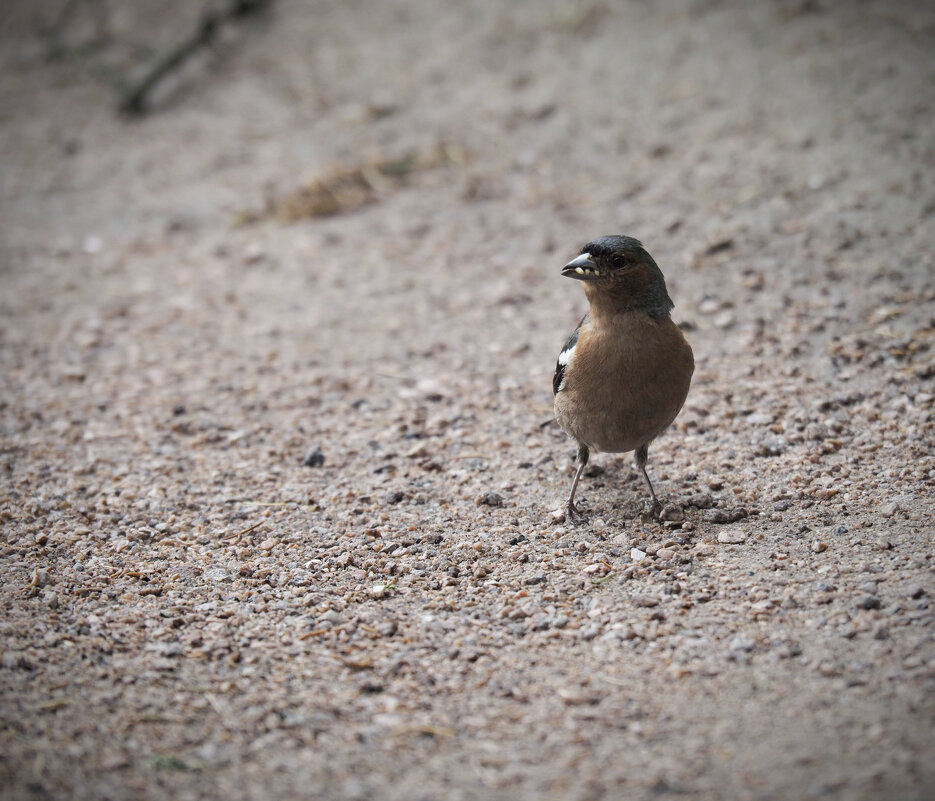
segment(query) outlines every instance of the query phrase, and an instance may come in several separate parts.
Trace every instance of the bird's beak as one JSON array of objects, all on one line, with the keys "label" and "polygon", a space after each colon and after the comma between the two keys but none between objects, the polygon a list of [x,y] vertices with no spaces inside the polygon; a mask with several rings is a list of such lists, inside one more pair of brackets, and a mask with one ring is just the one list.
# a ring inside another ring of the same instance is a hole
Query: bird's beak
[{"label": "bird's beak", "polygon": [[592,259],[590,253],[584,252],[564,266],[561,274],[566,277],[569,277],[580,280],[589,280],[600,276],[600,272],[597,268],[596,264]]}]

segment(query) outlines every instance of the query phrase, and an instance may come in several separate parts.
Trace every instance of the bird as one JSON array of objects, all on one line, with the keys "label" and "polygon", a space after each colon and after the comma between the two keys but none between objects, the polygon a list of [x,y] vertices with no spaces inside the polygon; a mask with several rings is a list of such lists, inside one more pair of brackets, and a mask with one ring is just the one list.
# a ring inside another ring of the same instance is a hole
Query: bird
[{"label": "bird", "polygon": [[635,460],[650,494],[651,513],[658,517],[661,507],[646,469],[649,445],[675,420],[688,395],[694,368],[693,350],[670,315],[674,305],[668,293],[663,273],[639,240],[629,236],[612,235],[596,238],[583,246],[578,256],[564,266],[560,275],[581,281],[590,307],[559,353],[553,378],[554,415],[562,430],[577,442],[577,467],[564,512],[570,518],[581,514],[574,500],[579,481],[592,452],[621,453],[635,451]]}]

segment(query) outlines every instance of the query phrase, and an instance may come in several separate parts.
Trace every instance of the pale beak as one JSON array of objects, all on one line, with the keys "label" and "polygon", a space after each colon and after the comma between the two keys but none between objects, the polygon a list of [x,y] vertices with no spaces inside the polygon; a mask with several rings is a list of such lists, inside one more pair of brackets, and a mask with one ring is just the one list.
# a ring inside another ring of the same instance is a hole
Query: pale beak
[{"label": "pale beak", "polygon": [[580,280],[586,280],[600,276],[600,272],[597,268],[596,264],[592,259],[590,253],[586,252],[580,255],[565,265],[562,271],[562,275]]}]

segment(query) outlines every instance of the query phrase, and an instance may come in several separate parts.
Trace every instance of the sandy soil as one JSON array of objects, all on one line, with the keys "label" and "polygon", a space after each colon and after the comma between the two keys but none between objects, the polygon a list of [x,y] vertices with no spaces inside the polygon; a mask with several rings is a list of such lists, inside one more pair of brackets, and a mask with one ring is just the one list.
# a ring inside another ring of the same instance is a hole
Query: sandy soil
[{"label": "sandy soil", "polygon": [[[121,119],[101,71],[125,70],[190,30],[201,3],[110,3],[111,42],[85,56],[50,62],[35,26],[62,4],[8,3],[0,14],[0,411],[2,418],[0,597],[0,797],[8,799],[653,799],[921,799],[935,793],[935,632],[932,528],[935,307],[935,7],[915,2],[456,3],[280,0],[266,17],[235,26],[160,93],[151,116]],[[640,237],[662,267],[698,361],[692,392],[677,424],[651,450],[650,469],[673,520],[642,519],[643,488],[627,455],[598,456],[580,490],[588,521],[558,526],[549,515],[568,491],[574,447],[550,421],[553,359],[586,305],[579,286],[558,276],[561,266],[589,238],[614,231]],[[344,180],[333,215],[284,220],[321,207],[309,201]],[[70,47],[86,42],[92,28],[85,4],[67,32]]]}]

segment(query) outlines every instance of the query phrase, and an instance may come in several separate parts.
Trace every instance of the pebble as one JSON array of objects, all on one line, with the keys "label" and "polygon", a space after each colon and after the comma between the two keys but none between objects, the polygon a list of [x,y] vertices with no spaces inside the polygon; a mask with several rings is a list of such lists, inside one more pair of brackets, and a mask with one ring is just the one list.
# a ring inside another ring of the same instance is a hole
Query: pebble
[{"label": "pebble", "polygon": [[302,465],[306,467],[322,467],[325,463],[325,457],[319,446],[313,446],[306,454],[302,461]]},{"label": "pebble", "polygon": [[635,605],[646,608],[649,608],[658,606],[660,602],[658,598],[652,596],[641,594],[633,594],[632,599]]},{"label": "pebble", "polygon": [[883,517],[890,518],[896,515],[900,510],[899,505],[895,502],[891,502],[886,504],[880,509],[880,513]]},{"label": "pebble", "polygon": [[775,418],[773,414],[769,413],[754,413],[746,416],[746,421],[750,424],[756,426],[763,426],[771,424]]},{"label": "pebble", "polygon": [[881,600],[874,595],[863,595],[857,599],[857,605],[859,608],[869,610],[881,608]]},{"label": "pebble", "polygon": [[742,635],[735,635],[728,643],[728,650],[732,652],[751,652],[755,647],[756,643],[752,638]]},{"label": "pebble", "polygon": [[257,240],[253,240],[247,244],[243,255],[245,263],[250,264],[254,264],[258,263],[264,259],[266,254],[263,244]]},{"label": "pebble", "polygon": [[595,705],[599,703],[601,698],[598,694],[581,691],[577,691],[561,688],[558,692],[559,696],[566,705],[571,706]]},{"label": "pebble", "polygon": [[735,522],[744,519],[748,516],[747,510],[741,507],[730,510],[722,509],[714,509],[706,510],[701,517],[704,522],[719,524],[723,524]]},{"label": "pebble", "polygon": [[504,497],[498,493],[490,491],[491,492],[486,492],[477,497],[475,503],[478,505],[484,505],[494,507],[500,507],[504,505]]},{"label": "pebble", "polygon": [[875,624],[872,633],[873,640],[884,640],[889,638],[890,632],[888,624],[884,621],[880,621]]},{"label": "pebble", "polygon": [[232,577],[228,571],[222,567],[218,566],[215,566],[206,568],[203,575],[207,580],[215,582],[227,582],[232,581]]},{"label": "pebble", "polygon": [[773,602],[769,598],[753,603],[750,609],[751,614],[755,617],[759,617],[766,616],[773,607]]},{"label": "pebble", "polygon": [[747,534],[741,530],[726,530],[718,533],[717,538],[719,544],[740,544],[745,542],[747,538]]},{"label": "pebble", "polygon": [[616,622],[611,625],[610,629],[605,636],[613,638],[622,641],[632,640],[636,637],[636,633],[632,625],[621,622]]},{"label": "pebble", "polygon": [[601,561],[601,562],[590,563],[581,571],[584,573],[590,575],[606,575],[611,569],[606,562]]},{"label": "pebble", "polygon": [[817,553],[821,553],[828,549],[828,544],[822,541],[815,540],[811,543],[810,548],[813,552]]},{"label": "pebble", "polygon": [[589,641],[597,637],[601,631],[601,624],[593,622],[586,625],[581,631],[581,635],[582,639]]},{"label": "pebble", "polygon": [[659,520],[663,522],[669,521],[674,522],[680,522],[684,521],[685,517],[683,509],[679,506],[668,504],[660,511]]},{"label": "pebble", "polygon": [[724,330],[732,328],[736,323],[736,317],[732,311],[726,310],[714,316],[714,325],[719,329]]},{"label": "pebble", "polygon": [[103,247],[103,241],[101,237],[94,234],[90,234],[85,237],[82,243],[82,251],[86,254],[92,255],[100,252]]},{"label": "pebble", "polygon": [[801,655],[802,651],[801,646],[797,643],[789,641],[780,641],[775,644],[771,643],[771,649],[779,659],[786,659],[795,657]]},{"label": "pebble", "polygon": [[[710,509],[714,504],[714,498],[709,492],[701,492],[693,495],[687,500],[687,506],[702,510]],[[717,483],[719,487],[723,484],[718,480],[712,480],[708,483]]]},{"label": "pebble", "polygon": [[633,547],[630,551],[630,557],[632,561],[638,563],[642,561],[647,558],[647,553],[641,549]]},{"label": "pebble", "polygon": [[760,442],[757,446],[755,451],[756,455],[763,457],[771,457],[780,455],[786,452],[788,445],[788,441],[782,437],[774,437]]},{"label": "pebble", "polygon": [[892,550],[894,546],[888,539],[884,538],[878,538],[874,543],[874,550],[885,551]]}]

